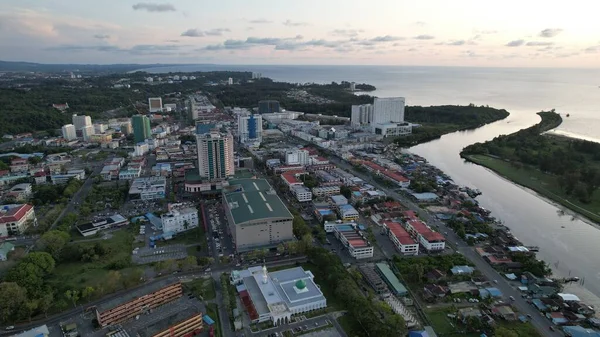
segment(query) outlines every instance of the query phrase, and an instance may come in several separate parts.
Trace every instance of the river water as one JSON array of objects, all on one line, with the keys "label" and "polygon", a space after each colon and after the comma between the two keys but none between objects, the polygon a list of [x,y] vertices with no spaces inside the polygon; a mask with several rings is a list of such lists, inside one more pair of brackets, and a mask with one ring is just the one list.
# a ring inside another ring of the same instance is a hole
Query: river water
[{"label": "river water", "polygon": [[588,303],[600,309],[600,227],[571,216],[571,212],[540,197],[534,192],[518,186],[479,166],[465,162],[458,156],[461,149],[470,144],[491,139],[501,134],[512,133],[537,123],[539,119],[535,112],[555,108],[562,114],[570,113],[572,117],[564,118],[558,131],[563,134],[594,140],[600,140],[600,79],[600,70],[564,69],[520,69],[439,67],[307,66],[246,66],[207,65],[199,66],[146,69],[150,72],[236,70],[261,72],[265,76],[279,81],[324,83],[343,80],[376,85],[377,90],[370,94],[381,97],[404,96],[408,105],[468,104],[487,105],[508,110],[511,114],[507,119],[473,130],[448,134],[437,140],[411,148],[412,152],[422,156],[449,175],[458,184],[478,188],[484,194],[477,198],[482,206],[492,211],[492,215],[503,221],[524,244],[540,247],[539,257],[549,263],[557,277],[578,276],[585,280],[584,287],[574,284],[566,286],[565,291],[575,293]]}]

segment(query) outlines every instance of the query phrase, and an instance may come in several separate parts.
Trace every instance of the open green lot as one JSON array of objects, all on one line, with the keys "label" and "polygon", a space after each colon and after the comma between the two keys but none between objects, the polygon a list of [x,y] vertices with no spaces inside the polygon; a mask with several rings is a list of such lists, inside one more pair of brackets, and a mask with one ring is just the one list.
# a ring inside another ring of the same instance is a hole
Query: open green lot
[{"label": "open green lot", "polygon": [[575,196],[567,196],[561,188],[555,175],[544,173],[538,170],[523,165],[519,166],[512,165],[510,162],[484,155],[469,155],[465,158],[475,163],[488,168],[507,179],[525,187],[532,189],[541,195],[581,214],[595,221],[600,221],[600,192],[595,190],[590,203],[586,204],[582,203]]},{"label": "open green lot", "polygon": [[213,279],[209,278],[210,279],[199,279],[185,284],[185,287],[189,289],[194,295],[205,300],[212,300],[216,297],[215,291],[215,287]]},{"label": "open green lot", "polygon": [[450,337],[454,336],[477,337],[481,335],[478,333],[470,333],[462,331],[459,327],[458,330],[455,323],[451,321],[452,320],[446,316],[452,312],[444,309],[435,309],[431,310],[425,309],[425,312],[430,321],[433,328],[436,333],[440,336]]},{"label": "open green lot", "polygon": [[207,310],[206,314],[211,318],[214,320],[214,328],[215,336],[217,337],[221,337],[222,335],[220,321],[220,317],[218,312],[218,308],[217,304],[211,303],[210,303],[206,305]]}]

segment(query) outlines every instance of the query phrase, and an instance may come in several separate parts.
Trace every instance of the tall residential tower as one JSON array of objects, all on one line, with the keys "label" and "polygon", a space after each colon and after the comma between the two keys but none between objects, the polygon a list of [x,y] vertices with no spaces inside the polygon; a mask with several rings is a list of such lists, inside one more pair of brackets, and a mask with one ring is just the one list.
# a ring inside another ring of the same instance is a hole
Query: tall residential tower
[{"label": "tall residential tower", "polygon": [[251,115],[238,115],[238,127],[239,141],[242,143],[260,143],[262,140],[262,115],[253,114]]},{"label": "tall residential tower", "polygon": [[209,132],[197,135],[198,162],[199,176],[208,180],[223,179],[234,175],[234,165],[233,136],[229,133],[223,133],[216,130],[211,130]]},{"label": "tall residential tower", "polygon": [[143,115],[134,115],[131,119],[134,136],[134,140],[136,144],[144,141],[151,138],[152,133],[150,125],[150,121],[148,117]]}]

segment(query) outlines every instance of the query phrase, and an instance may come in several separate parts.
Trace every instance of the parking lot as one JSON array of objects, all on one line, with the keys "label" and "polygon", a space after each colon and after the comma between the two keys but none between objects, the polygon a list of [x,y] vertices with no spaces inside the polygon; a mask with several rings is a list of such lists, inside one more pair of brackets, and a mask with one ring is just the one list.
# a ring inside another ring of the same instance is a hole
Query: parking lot
[{"label": "parking lot", "polygon": [[132,261],[137,264],[145,264],[157,262],[171,259],[175,260],[182,259],[186,258],[188,255],[186,250],[186,246],[182,244],[174,244],[174,245],[152,248],[146,246],[137,249],[137,253],[132,254]]},{"label": "parking lot", "polygon": [[226,218],[220,203],[206,204],[205,209],[209,224],[209,236],[211,237],[214,244],[214,252],[213,256],[216,258],[227,256],[234,253],[233,242]]}]

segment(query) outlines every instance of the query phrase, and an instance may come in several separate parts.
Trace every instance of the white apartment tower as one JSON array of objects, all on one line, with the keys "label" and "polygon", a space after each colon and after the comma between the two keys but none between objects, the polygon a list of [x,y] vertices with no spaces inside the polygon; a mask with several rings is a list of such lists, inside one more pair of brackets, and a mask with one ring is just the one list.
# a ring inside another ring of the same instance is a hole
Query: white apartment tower
[{"label": "white apartment tower", "polygon": [[309,165],[310,161],[309,151],[305,150],[296,150],[294,151],[287,151],[285,157],[285,161],[286,165],[302,165],[304,166]]},{"label": "white apartment tower", "polygon": [[250,115],[238,115],[238,129],[239,139],[241,143],[253,142],[254,143],[260,143],[262,140],[262,115],[258,114],[254,114]]},{"label": "white apartment tower", "polygon": [[352,126],[357,126],[366,125],[370,124],[373,120],[373,116],[374,106],[371,104],[365,104],[361,105],[352,105],[351,118],[351,122]]},{"label": "white apartment tower", "polygon": [[93,125],[89,125],[82,128],[82,136],[84,141],[89,141],[91,136],[95,134],[95,131]]},{"label": "white apartment tower", "polygon": [[72,124],[67,124],[62,126],[62,135],[64,139],[68,140],[72,140],[76,139],[76,135],[75,126]]},{"label": "white apartment tower", "polygon": [[390,98],[375,98],[373,106],[373,117],[372,124],[398,123],[404,122],[405,102],[405,97],[392,97]]},{"label": "white apartment tower", "polygon": [[72,123],[74,126],[76,131],[81,131],[84,127],[88,126],[92,126],[92,121],[90,116],[84,115],[80,115],[74,114],[72,117]]},{"label": "white apartment tower", "polygon": [[197,135],[198,168],[200,177],[211,180],[218,179],[224,179],[234,174],[234,163],[233,136],[229,133],[222,133],[212,129],[210,132]]},{"label": "white apartment tower", "polygon": [[228,85],[233,85],[233,78],[229,77],[231,78],[228,78]]}]

